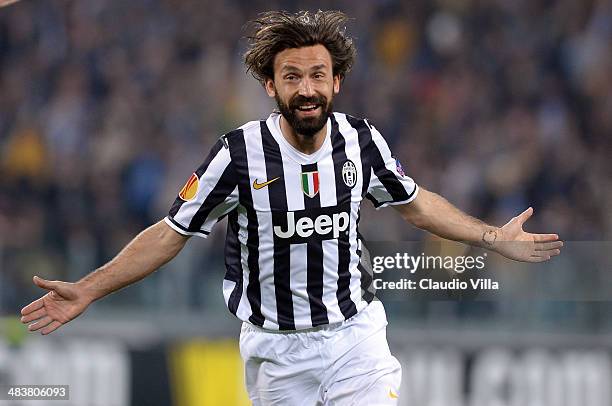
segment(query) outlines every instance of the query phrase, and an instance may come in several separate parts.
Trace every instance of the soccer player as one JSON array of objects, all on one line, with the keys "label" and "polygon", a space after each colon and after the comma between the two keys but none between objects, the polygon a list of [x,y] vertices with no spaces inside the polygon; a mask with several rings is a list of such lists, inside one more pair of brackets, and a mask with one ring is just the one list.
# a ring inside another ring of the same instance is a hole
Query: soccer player
[{"label": "soccer player", "polygon": [[22,322],[30,323],[29,330],[49,334],[81,314],[92,302],[145,277],[177,255],[191,235],[206,238],[220,218],[228,217],[225,253],[226,273],[222,287],[228,310],[243,321],[239,346],[245,363],[247,391],[254,405],[397,405],[401,375],[400,363],[390,353],[386,338],[386,315],[382,304],[375,298],[369,264],[365,263],[364,247],[358,229],[360,205],[365,197],[377,207],[393,206],[405,221],[442,237],[485,247],[514,260],[533,262],[545,261],[558,254],[562,243],[555,234],[531,234],[522,230],[523,223],[533,214],[530,207],[500,228],[486,224],[461,212],[440,196],[416,185],[404,172],[379,131],[371,122],[332,111],[332,102],[355,59],[355,45],[344,29],[348,17],[337,10],[299,13],[267,12],[254,21],[254,32],[244,63],[270,97],[274,97],[279,109],[264,120],[250,122],[222,136],[179,193],[166,218],[143,231],[111,261],[75,283],[34,279],[34,283],[49,293],[22,309]]}]

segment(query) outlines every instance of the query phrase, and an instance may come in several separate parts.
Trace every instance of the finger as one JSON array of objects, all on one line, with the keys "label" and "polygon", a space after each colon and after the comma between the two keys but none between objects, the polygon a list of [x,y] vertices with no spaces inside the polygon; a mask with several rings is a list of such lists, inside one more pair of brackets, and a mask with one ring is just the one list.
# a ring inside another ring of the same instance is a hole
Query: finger
[{"label": "finger", "polygon": [[36,276],[33,277],[33,282],[38,286],[44,289],[49,290],[55,290],[58,285],[58,283],[54,281],[49,281]]},{"label": "finger", "polygon": [[44,307],[44,303],[42,298],[38,299],[39,300],[34,301],[22,309],[21,312],[22,315],[26,315],[43,307]]},{"label": "finger", "polygon": [[535,250],[538,251],[544,251],[554,249],[558,249],[562,247],[564,242],[560,241],[554,241],[552,242],[536,242],[535,245]]},{"label": "finger", "polygon": [[52,317],[46,316],[40,320],[28,326],[28,330],[31,331],[36,331],[47,326],[48,325],[53,322],[53,321]]},{"label": "finger", "polygon": [[530,207],[527,209],[518,216],[517,217],[518,220],[520,224],[522,224],[527,220],[530,218],[533,213],[533,209],[534,208]]},{"label": "finger", "polygon": [[0,7],[4,7],[14,3],[20,0],[0,0]]},{"label": "finger", "polygon": [[41,334],[44,335],[50,334],[51,333],[63,325],[61,322],[57,321],[53,321],[53,322],[43,329],[41,330]]},{"label": "finger", "polygon": [[533,255],[527,260],[530,262],[536,263],[550,260],[550,257],[548,256],[541,256]]},{"label": "finger", "polygon": [[533,234],[534,238],[536,242],[542,242],[555,241],[559,239],[559,236],[556,234]]},{"label": "finger", "polygon": [[24,323],[28,323],[35,320],[39,319],[45,316],[46,316],[47,312],[45,308],[44,307],[40,309],[39,309],[21,317],[21,322]]},{"label": "finger", "polygon": [[535,251],[537,252],[533,255],[536,256],[545,257],[549,257],[556,256],[560,254],[560,250],[558,249],[550,249],[552,250],[540,251]]}]

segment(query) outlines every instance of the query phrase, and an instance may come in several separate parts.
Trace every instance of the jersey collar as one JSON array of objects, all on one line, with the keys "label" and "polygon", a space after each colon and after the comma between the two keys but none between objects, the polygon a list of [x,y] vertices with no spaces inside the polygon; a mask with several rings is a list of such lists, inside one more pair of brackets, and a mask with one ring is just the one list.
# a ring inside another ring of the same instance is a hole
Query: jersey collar
[{"label": "jersey collar", "polygon": [[301,165],[314,163],[320,160],[323,155],[331,146],[330,136],[331,132],[331,121],[328,117],[326,125],[326,133],[324,141],[320,148],[312,154],[306,154],[298,150],[289,143],[282,134],[280,126],[280,120],[281,114],[277,112],[273,112],[266,121],[266,123],[271,133],[281,148],[281,153],[284,153],[292,159]]}]

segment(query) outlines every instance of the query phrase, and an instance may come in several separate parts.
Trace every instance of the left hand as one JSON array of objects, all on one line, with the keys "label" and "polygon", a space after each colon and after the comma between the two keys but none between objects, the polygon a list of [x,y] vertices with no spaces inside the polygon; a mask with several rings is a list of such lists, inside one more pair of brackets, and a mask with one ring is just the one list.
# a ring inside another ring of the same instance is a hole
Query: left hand
[{"label": "left hand", "polygon": [[36,276],[32,279],[36,285],[48,291],[47,294],[23,308],[21,312],[21,323],[31,323],[28,327],[28,331],[36,331],[40,330],[43,335],[49,334],[80,315],[94,301],[79,284],[59,281],[49,281]]},{"label": "left hand", "polygon": [[497,241],[493,244],[492,249],[504,256],[514,260],[526,262],[541,262],[549,260],[553,257],[560,254],[560,248],[564,245],[557,234],[534,234],[523,231],[523,224],[530,218],[533,213],[533,208],[529,208],[517,216],[513,218],[500,229],[501,235],[497,237]]}]

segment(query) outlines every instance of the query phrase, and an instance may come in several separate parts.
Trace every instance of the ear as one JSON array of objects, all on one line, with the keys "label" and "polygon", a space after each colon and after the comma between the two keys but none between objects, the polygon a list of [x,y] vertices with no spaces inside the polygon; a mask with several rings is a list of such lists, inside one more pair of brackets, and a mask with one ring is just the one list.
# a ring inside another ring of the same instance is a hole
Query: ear
[{"label": "ear", "polygon": [[276,92],[273,79],[267,78],[265,81],[265,88],[267,93],[269,97],[273,97],[272,98],[276,96]]},{"label": "ear", "polygon": [[333,90],[334,94],[338,94],[339,93],[341,80],[339,75],[334,75],[333,80]]}]

